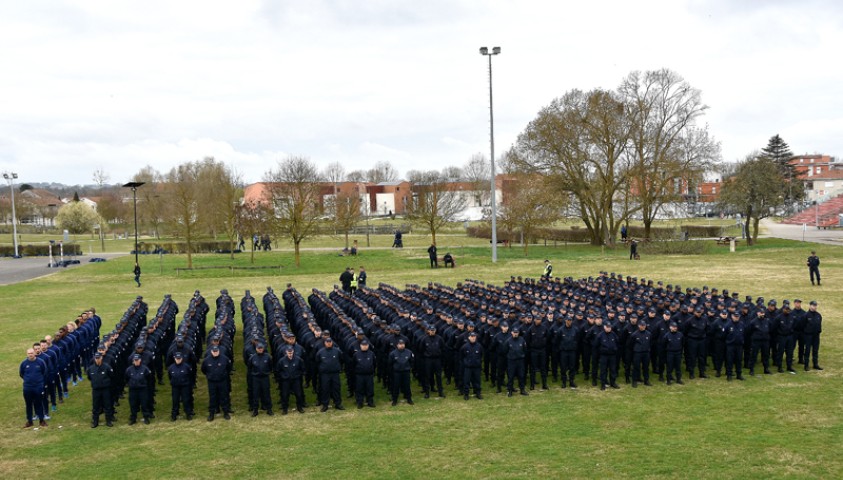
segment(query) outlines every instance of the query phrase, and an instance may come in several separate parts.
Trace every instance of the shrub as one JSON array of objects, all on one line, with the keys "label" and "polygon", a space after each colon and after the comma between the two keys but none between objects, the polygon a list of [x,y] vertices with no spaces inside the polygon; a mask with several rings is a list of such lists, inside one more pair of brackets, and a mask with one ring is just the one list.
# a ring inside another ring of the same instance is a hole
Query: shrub
[{"label": "shrub", "polygon": [[682,231],[687,233],[689,237],[696,238],[704,238],[719,237],[723,235],[721,226],[712,226],[690,225],[681,226]]},{"label": "shrub", "polygon": [[[19,254],[23,256],[49,256],[49,245],[19,245]],[[64,255],[82,255],[82,249],[79,244],[66,244],[64,247]],[[14,255],[14,245],[5,245],[0,247],[0,256],[5,256],[10,257]],[[53,246],[53,254],[55,257],[59,256],[60,249],[58,245]]]}]

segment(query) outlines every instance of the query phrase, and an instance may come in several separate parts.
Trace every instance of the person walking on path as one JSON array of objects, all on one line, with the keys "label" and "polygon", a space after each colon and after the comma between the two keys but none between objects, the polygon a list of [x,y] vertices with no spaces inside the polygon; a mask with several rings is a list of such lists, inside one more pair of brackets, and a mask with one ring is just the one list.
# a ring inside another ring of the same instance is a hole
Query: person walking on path
[{"label": "person walking on path", "polygon": [[141,273],[141,268],[140,268],[138,263],[135,263],[134,269],[133,270],[134,276],[134,280],[137,284],[138,287],[142,286],[141,285],[140,279]]}]

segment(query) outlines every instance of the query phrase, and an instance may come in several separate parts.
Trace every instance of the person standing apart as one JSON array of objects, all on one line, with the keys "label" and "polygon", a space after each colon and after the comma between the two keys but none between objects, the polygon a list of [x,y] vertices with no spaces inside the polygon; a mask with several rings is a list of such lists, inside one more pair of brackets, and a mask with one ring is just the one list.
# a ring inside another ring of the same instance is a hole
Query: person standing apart
[{"label": "person standing apart", "polygon": [[133,270],[134,276],[134,280],[137,284],[138,287],[142,286],[141,285],[140,279],[141,273],[141,268],[140,268],[138,263],[135,263],[134,269]]},{"label": "person standing apart", "polygon": [[429,255],[430,263],[431,268],[438,268],[437,249],[437,248],[434,242],[427,250],[427,251]]},{"label": "person standing apart", "polygon": [[48,371],[46,363],[42,360],[38,359],[33,348],[29,348],[26,352],[27,357],[20,365],[19,374],[23,381],[23,394],[26,406],[26,411],[27,421],[23,428],[28,428],[33,426],[33,422],[36,417],[39,419],[39,426],[44,427],[48,426],[45,420],[44,403],[43,399]]},{"label": "person standing apart", "polygon": [[815,285],[815,276],[816,278],[816,285],[821,285],[820,280],[820,274],[819,270],[820,260],[815,251],[811,251],[811,255],[807,258],[807,264],[809,271],[810,278],[812,285]]}]

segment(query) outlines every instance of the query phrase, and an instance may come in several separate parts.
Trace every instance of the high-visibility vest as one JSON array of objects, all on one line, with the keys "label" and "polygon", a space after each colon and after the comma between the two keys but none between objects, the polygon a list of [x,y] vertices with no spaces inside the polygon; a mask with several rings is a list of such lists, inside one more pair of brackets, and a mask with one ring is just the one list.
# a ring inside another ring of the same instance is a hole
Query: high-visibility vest
[{"label": "high-visibility vest", "polygon": [[544,269],[543,277],[544,276],[548,276],[550,275],[552,270],[552,266],[551,264],[547,264]]},{"label": "high-visibility vest", "polygon": [[352,274],[352,278],[350,284],[351,288],[357,288],[358,285],[357,276],[356,274]]}]

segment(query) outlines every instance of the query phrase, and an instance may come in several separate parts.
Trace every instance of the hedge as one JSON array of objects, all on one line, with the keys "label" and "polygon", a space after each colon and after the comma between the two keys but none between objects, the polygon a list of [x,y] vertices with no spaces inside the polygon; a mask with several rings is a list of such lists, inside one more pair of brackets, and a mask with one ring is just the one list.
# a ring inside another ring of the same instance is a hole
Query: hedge
[{"label": "hedge", "polygon": [[[19,245],[19,254],[23,256],[49,256],[49,245]],[[80,244],[67,244],[63,246],[64,255],[82,255],[82,249]],[[14,246],[4,245],[0,247],[0,256],[4,256],[9,257],[14,256]],[[53,245],[53,253],[54,257],[58,257],[61,251],[59,245]]]},{"label": "hedge", "polygon": [[709,238],[722,236],[723,226],[713,226],[691,225],[686,225],[681,227],[682,232],[687,232],[689,237],[698,238]]},{"label": "hedge", "polygon": [[639,244],[638,251],[643,255],[655,255],[659,254],[666,255],[696,255],[705,253],[705,244],[701,241],[655,241],[651,242],[643,242]]},{"label": "hedge", "polygon": [[[187,253],[187,242],[171,242],[153,243],[145,242],[138,245],[138,253],[143,254],[152,254],[159,253],[162,249],[164,253],[171,253],[182,254]],[[191,244],[192,249],[192,253],[216,253],[222,250],[229,250],[232,244],[228,241],[198,241]],[[236,248],[237,242],[234,242]]]}]

